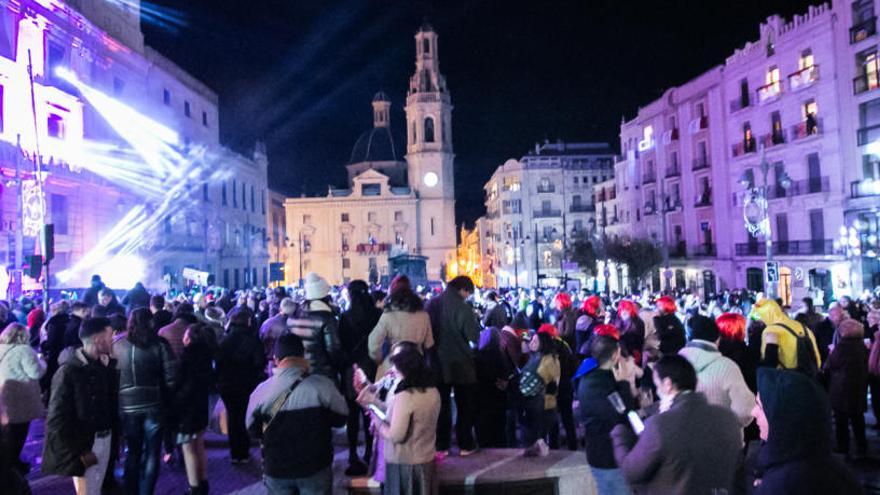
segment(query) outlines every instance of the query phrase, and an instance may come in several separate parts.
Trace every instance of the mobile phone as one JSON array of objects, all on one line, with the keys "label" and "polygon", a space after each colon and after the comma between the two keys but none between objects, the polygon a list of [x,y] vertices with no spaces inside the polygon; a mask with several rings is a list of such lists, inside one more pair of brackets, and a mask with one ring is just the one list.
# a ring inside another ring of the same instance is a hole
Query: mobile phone
[{"label": "mobile phone", "polygon": [[631,426],[636,434],[639,435],[643,432],[645,428],[643,422],[636,411],[631,410],[627,413],[627,417],[629,421]]},{"label": "mobile phone", "polygon": [[387,417],[384,411],[383,412],[380,408],[373,404],[370,404],[368,407],[370,411],[378,417],[381,421],[385,422]]}]

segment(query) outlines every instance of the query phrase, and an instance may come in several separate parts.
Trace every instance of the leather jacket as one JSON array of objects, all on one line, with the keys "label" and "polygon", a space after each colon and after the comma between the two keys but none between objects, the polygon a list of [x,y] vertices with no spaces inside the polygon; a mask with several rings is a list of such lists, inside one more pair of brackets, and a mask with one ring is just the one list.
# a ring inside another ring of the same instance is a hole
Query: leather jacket
[{"label": "leather jacket", "polygon": [[117,363],[117,368],[120,372],[119,393],[120,410],[124,413],[147,412],[159,412],[162,407],[162,391],[173,389],[177,368],[177,361],[167,341],[161,338],[156,339],[144,347],[135,346],[125,337],[113,343],[113,356]]}]

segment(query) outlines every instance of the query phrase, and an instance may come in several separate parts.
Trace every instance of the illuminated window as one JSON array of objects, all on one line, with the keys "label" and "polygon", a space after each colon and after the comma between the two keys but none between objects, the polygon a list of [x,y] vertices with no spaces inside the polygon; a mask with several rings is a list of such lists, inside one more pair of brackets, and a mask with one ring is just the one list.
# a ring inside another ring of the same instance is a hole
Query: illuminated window
[{"label": "illuminated window", "polygon": [[766,76],[766,84],[771,84],[779,82],[780,78],[780,72],[778,67],[773,66],[768,69]]},{"label": "illuminated window", "polygon": [[186,101],[184,103],[184,112],[186,117],[191,117],[191,107],[190,102]]},{"label": "illuminated window", "polygon": [[429,117],[424,119],[424,142],[430,143],[434,143],[434,122],[433,118]]},{"label": "illuminated window", "polygon": [[166,106],[171,104],[171,94],[169,90],[167,89],[163,89],[163,102]]},{"label": "illuminated window", "polygon": [[805,121],[810,114],[814,117],[818,115],[818,108],[816,103],[814,99],[810,99],[805,102],[802,108],[802,119]]},{"label": "illuminated window", "polygon": [[798,66],[800,70],[810,67],[814,66],[814,58],[811,49],[808,48],[802,52],[799,61]]}]

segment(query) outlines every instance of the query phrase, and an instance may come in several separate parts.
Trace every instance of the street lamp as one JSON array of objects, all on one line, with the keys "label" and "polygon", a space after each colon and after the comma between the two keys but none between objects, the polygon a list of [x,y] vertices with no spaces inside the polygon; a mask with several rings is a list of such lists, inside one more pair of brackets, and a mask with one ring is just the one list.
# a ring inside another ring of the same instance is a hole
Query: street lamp
[{"label": "street lamp", "polygon": [[[518,252],[524,245],[526,239],[529,239],[529,236],[523,239],[518,237],[519,235],[518,229],[512,229],[513,245],[513,257],[514,261],[515,281],[514,285],[517,290],[519,289],[518,278]],[[506,244],[509,248],[511,245],[509,241]]]},{"label": "street lamp", "polygon": [[[746,191],[746,195],[743,205],[743,212],[747,230],[749,234],[755,237],[763,234],[765,241],[766,260],[768,264],[773,261],[773,246],[769,207],[770,184],[768,182],[768,177],[770,166],[766,159],[763,142],[758,147],[760,159],[759,168],[762,179],[761,187],[756,184],[754,173],[752,169],[744,171],[739,181]],[[791,184],[791,179],[785,171],[781,170],[775,174],[773,186],[787,189]],[[775,298],[777,293],[776,286],[768,280],[767,287],[767,298]]]},{"label": "street lamp", "polygon": [[855,297],[853,272],[852,267],[854,258],[862,255],[862,250],[861,241],[859,237],[858,222],[851,227],[841,226],[839,232],[840,236],[839,239],[834,241],[834,247],[838,250],[843,251],[847,266],[847,273],[851,296]]}]

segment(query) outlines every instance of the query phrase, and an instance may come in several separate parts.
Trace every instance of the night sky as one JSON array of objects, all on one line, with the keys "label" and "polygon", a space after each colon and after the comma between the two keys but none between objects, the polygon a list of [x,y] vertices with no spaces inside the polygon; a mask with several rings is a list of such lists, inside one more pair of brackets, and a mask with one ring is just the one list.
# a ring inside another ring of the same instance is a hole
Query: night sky
[{"label": "night sky", "polygon": [[556,1],[546,0],[516,1],[314,0],[156,0],[156,4],[177,10],[185,19],[185,27],[161,26],[144,21],[146,41],[216,91],[220,96],[221,141],[239,151],[251,151],[255,138],[267,141],[269,152],[269,187],[290,195],[325,193],[328,184],[345,185],[345,168],[356,138],[372,125],[371,95],[382,89],[392,100],[392,125],[400,154],[404,153],[404,106],[409,77],[414,69],[414,34],[426,15],[439,35],[440,71],[445,74],[452,97],[458,222],[470,223],[484,212],[482,187],[495,168],[509,158],[519,158],[538,141],[549,139],[609,141],[617,148],[620,117],[632,118],[639,107],[660,96],[666,88],[682,83],[721,62],[738,47],[758,37],[758,23],[775,12],[788,17],[821,1],[793,0],[759,0],[631,1],[609,0]]}]

